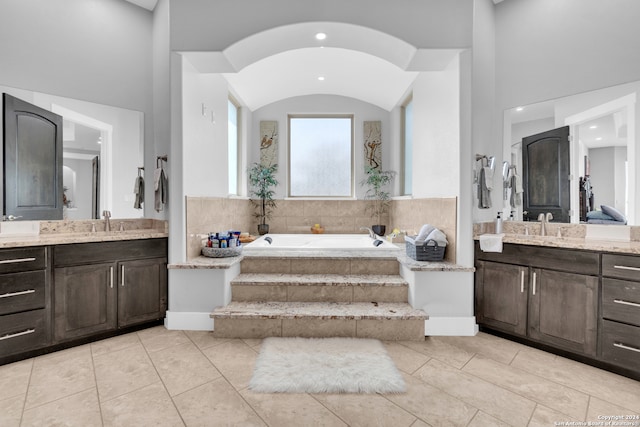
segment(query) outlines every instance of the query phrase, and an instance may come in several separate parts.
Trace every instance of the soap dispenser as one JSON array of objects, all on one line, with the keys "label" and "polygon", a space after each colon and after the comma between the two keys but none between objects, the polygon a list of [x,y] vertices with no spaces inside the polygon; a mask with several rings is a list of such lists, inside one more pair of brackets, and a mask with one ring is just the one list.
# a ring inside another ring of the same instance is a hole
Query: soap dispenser
[{"label": "soap dispenser", "polygon": [[495,221],[495,234],[501,234],[503,231],[503,227],[501,215],[501,212],[497,212],[497,217]]}]

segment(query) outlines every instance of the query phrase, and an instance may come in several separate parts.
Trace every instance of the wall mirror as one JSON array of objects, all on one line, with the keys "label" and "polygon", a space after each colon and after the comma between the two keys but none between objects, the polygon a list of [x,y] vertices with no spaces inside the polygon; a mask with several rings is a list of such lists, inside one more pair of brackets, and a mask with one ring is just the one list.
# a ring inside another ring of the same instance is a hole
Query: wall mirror
[{"label": "wall mirror", "polygon": [[[135,218],[144,216],[143,209],[134,208],[135,197],[134,185],[144,161],[144,116],[142,112],[99,104],[0,85],[0,91],[54,113],[63,117],[63,202],[62,219],[84,219],[99,218],[103,210],[110,210],[113,218]],[[0,132],[0,143],[4,136]]]},{"label": "wall mirror", "polygon": [[[513,169],[516,174],[523,174],[523,139],[555,129],[569,127],[569,176],[558,176],[560,180],[569,179],[569,210],[566,216],[572,224],[581,222],[623,224],[621,220],[610,222],[600,215],[601,205],[610,206],[623,215],[628,225],[640,225],[640,210],[638,195],[639,136],[636,130],[640,112],[636,106],[640,85],[638,81],[510,109],[504,112],[503,135],[503,158]],[[515,219],[527,219],[527,214],[523,214],[523,206],[520,200],[511,201],[510,189],[503,194],[504,209],[513,213]],[[594,210],[587,219],[586,211]]]}]

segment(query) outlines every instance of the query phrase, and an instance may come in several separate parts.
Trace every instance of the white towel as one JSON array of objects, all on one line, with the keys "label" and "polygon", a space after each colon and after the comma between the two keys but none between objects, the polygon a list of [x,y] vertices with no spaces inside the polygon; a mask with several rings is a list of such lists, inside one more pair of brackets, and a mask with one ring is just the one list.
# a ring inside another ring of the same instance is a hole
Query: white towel
[{"label": "white towel", "polygon": [[428,235],[434,231],[435,227],[429,224],[425,224],[421,227],[420,231],[415,239],[416,242],[423,242],[427,239]]},{"label": "white towel", "polygon": [[439,246],[446,246],[448,243],[446,236],[442,231],[438,229],[434,229],[427,237],[426,240],[433,240],[437,242]]},{"label": "white towel", "polygon": [[501,253],[503,248],[503,240],[504,234],[503,233],[499,234],[484,234],[479,236],[480,247],[483,252],[496,252]]},{"label": "white towel", "polygon": [[494,174],[495,170],[488,166],[484,167],[485,179],[485,185],[488,191],[493,189]]}]

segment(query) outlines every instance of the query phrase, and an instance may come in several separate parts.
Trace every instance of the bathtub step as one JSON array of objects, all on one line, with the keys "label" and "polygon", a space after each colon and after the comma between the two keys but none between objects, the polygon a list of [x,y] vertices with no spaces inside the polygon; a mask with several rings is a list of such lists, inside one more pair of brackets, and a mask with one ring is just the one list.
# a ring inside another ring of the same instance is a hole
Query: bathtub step
[{"label": "bathtub step", "polygon": [[333,257],[329,255],[316,256],[306,253],[302,253],[295,256],[252,256],[245,253],[241,263],[241,273],[289,274],[331,274],[354,275],[399,275],[399,264],[396,255],[385,257],[371,257],[363,256],[346,258],[337,256]]},{"label": "bathtub step", "polygon": [[262,338],[271,336],[324,337],[348,337],[375,338],[383,340],[424,340],[425,321],[428,317],[424,311],[416,309],[405,303],[382,303],[360,302],[352,303],[310,302],[231,302],[228,306],[216,308],[210,317],[214,319],[214,336],[221,338]]},{"label": "bathtub step", "polygon": [[408,299],[408,284],[403,278],[397,275],[349,275],[327,274],[276,274],[242,273],[231,281],[232,301],[239,301],[250,302],[254,301],[309,302],[385,302],[406,303]]}]

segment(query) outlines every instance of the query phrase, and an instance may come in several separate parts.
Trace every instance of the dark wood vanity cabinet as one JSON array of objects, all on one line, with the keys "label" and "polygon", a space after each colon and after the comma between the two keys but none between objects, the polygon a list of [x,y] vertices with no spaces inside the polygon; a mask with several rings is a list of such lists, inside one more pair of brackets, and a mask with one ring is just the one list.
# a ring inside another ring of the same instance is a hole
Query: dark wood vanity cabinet
[{"label": "dark wood vanity cabinet", "polygon": [[28,248],[6,249],[0,250],[0,358],[45,347],[50,344],[51,339],[50,326],[50,291],[51,287],[48,248],[44,247]]},{"label": "dark wood vanity cabinet", "polygon": [[54,276],[55,284],[54,307],[54,338],[57,343],[92,335],[163,318],[167,308],[167,239],[150,239],[115,242],[87,243],[56,246],[54,250]]},{"label": "dark wood vanity cabinet", "polygon": [[505,244],[502,253],[484,253],[476,246],[476,267],[475,310],[478,323],[482,326],[590,357],[595,357],[597,348],[599,255],[595,253],[552,248]]}]

